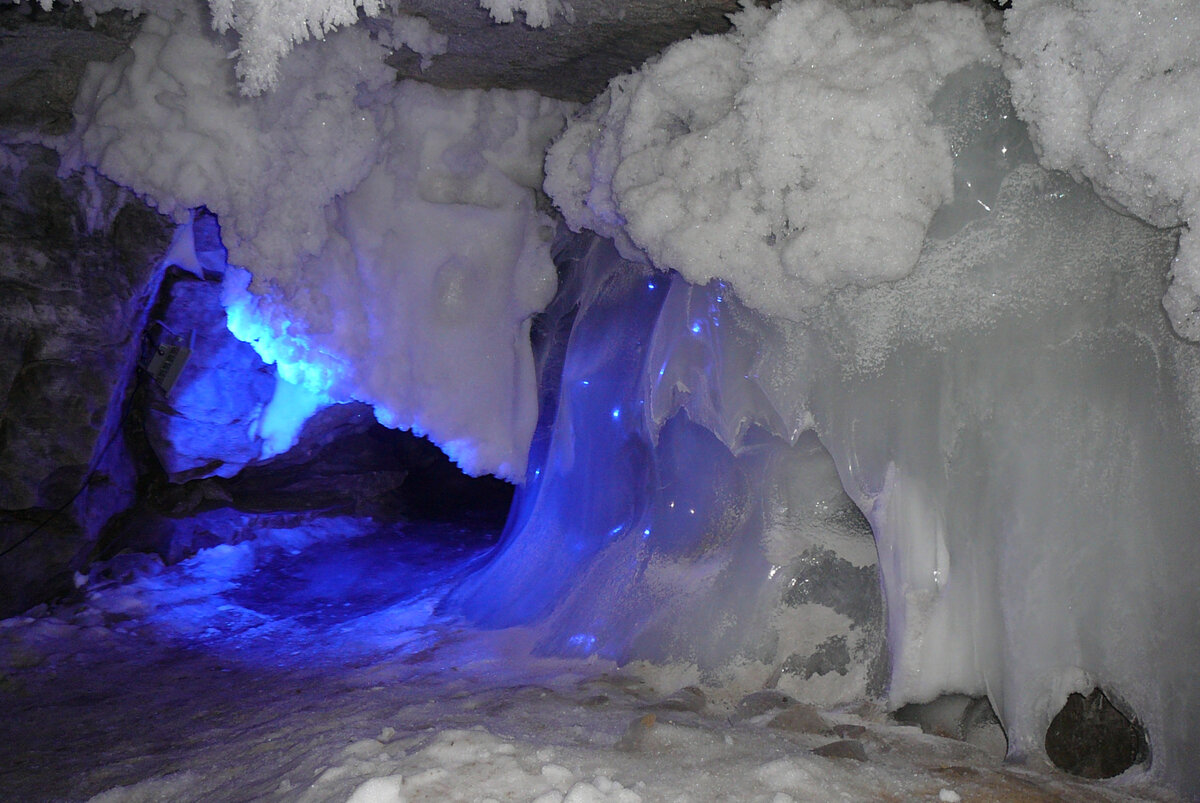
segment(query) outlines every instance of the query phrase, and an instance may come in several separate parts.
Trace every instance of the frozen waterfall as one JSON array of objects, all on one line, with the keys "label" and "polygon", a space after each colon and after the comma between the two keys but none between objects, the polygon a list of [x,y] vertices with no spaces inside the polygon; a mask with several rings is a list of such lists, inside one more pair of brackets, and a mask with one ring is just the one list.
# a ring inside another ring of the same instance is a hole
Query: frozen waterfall
[{"label": "frozen waterfall", "polygon": [[[891,671],[888,695],[893,706],[953,692],[988,694],[1007,731],[1011,757],[1043,757],[1045,728],[1071,692],[1102,688],[1142,722],[1149,733],[1154,771],[1186,789],[1200,789],[1191,757],[1200,718],[1200,614],[1191,576],[1200,558],[1197,351],[1172,333],[1160,302],[1177,235],[1119,214],[1069,177],[1039,168],[998,71],[976,66],[954,76],[932,104],[955,149],[956,200],[935,216],[914,273],[897,283],[844,288],[792,321],[766,317],[742,305],[720,281],[701,287],[621,257],[612,245],[591,235],[565,236],[556,255],[566,280],[540,327],[542,414],[526,478],[498,555],[458,591],[455,604],[481,622],[499,626],[545,620],[541,648],[548,653],[696,664],[708,677],[772,684],[826,704],[860,695],[886,670],[873,620],[880,617],[874,577],[881,576]],[[844,593],[803,596],[810,578]],[[850,499],[871,524],[873,546]]]}]

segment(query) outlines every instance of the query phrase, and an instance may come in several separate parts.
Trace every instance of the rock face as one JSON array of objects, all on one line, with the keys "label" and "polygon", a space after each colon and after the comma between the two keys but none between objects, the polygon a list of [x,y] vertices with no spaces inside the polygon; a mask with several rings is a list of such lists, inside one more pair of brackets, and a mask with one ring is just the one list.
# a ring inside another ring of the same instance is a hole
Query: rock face
[{"label": "rock face", "polygon": [[[142,462],[140,492],[136,505],[112,521],[102,534],[94,553],[104,559],[125,551],[156,553],[168,564],[185,559],[200,549],[253,537],[246,530],[246,521],[266,521],[265,514],[276,514],[282,528],[323,516],[369,517],[381,522],[409,519],[493,522],[498,531],[512,499],[512,485],[491,477],[470,478],[462,474],[434,444],[409,432],[387,429],[377,423],[368,404],[334,404],[316,413],[304,426],[298,443],[285,453],[264,461],[253,461],[231,478],[216,476],[176,483],[155,466],[146,438],[135,429],[129,435]],[[134,402],[145,404],[144,388]]]},{"label": "rock face", "polygon": [[103,179],[87,175],[58,180],[56,155],[36,145],[1,149],[3,190],[0,194],[0,551],[8,551],[0,559],[0,615],[11,613],[46,596],[78,564],[106,519],[132,502],[134,475],[119,433],[125,395],[133,375],[144,314],[157,288],[156,265],[169,240],[167,223],[127,193]]},{"label": "rock face", "polygon": [[76,6],[44,13],[36,3],[0,5],[0,47],[4,55],[0,76],[0,129],[34,131],[44,134],[64,134],[72,127],[71,109],[83,70],[89,61],[110,61],[122,52],[140,27],[140,22],[121,13],[99,15],[95,25],[90,24],[80,7]]},{"label": "rock face", "polygon": [[[407,49],[398,50],[389,61],[402,78],[413,78],[449,88],[477,87],[530,88],[550,97],[583,102],[591,99],[603,89],[611,77],[636,67],[671,43],[697,33],[714,33],[729,30],[727,15],[739,9],[736,0],[632,0],[615,4],[606,0],[576,0],[569,4],[571,13],[560,15],[546,28],[531,28],[519,21],[498,26],[476,0],[402,0],[400,10],[427,19],[435,31],[448,36],[446,52],[421,69],[421,56]],[[378,25],[391,25],[387,18],[380,18]]]},{"label": "rock face", "polygon": [[230,477],[262,453],[262,441],[257,435],[256,423],[275,390],[275,370],[264,363],[251,346],[234,338],[226,326],[226,314],[220,303],[220,281],[203,281],[187,274],[174,279],[164,293],[165,309],[152,322],[184,337],[191,343],[191,354],[170,394],[152,392],[145,422],[147,436],[171,481],[183,481],[211,476]]}]

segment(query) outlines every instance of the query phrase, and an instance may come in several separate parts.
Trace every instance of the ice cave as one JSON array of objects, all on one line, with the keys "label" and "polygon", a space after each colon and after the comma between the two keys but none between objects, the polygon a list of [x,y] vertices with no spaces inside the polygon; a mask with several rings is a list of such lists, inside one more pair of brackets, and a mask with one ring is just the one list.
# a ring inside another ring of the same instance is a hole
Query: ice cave
[{"label": "ice cave", "polygon": [[1177,801],[1200,797],[1200,238],[1200,3],[1177,0],[9,0],[0,15],[0,801],[538,801]]}]

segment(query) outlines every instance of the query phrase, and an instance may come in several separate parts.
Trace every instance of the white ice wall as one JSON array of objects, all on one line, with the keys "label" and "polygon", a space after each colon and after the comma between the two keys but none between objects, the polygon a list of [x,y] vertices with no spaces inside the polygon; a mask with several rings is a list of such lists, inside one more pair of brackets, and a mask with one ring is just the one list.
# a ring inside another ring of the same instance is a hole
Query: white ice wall
[{"label": "white ice wall", "polygon": [[110,64],[91,65],[76,103],[77,130],[59,142],[65,171],[88,164],[141,194],[159,210],[185,222],[194,207],[205,206],[219,217],[230,262],[249,271],[228,271],[225,296],[231,330],[278,366],[281,377],[327,399],[371,402],[383,423],[429,435],[469,472],[521,478],[536,414],[536,390],[527,320],[551,299],[556,281],[549,254],[552,221],[535,207],[545,143],[558,131],[570,106],[526,92],[446,91],[413,82],[399,83],[381,60],[387,50],[358,27],[301,46],[287,59],[278,89],[258,99],[238,96],[230,63],[197,7],[166,5],[147,16],[130,52]]},{"label": "white ice wall", "polygon": [[[925,701],[943,692],[988,693],[1005,723],[1014,756],[1042,757],[1045,728],[1069,692],[1100,685],[1127,706],[1149,729],[1154,772],[1193,794],[1200,786],[1191,757],[1199,747],[1200,691],[1192,681],[1200,654],[1200,598],[1189,575],[1200,556],[1200,458],[1197,447],[1200,364],[1195,347],[1176,336],[1162,311],[1162,292],[1178,235],[1121,215],[1067,175],[1040,168],[999,73],[979,65],[954,74],[948,85],[912,101],[900,90],[890,95],[898,105],[922,104],[908,125],[935,130],[954,160],[953,175],[916,171],[905,180],[954,183],[954,200],[927,217],[904,205],[905,191],[851,179],[824,203],[863,192],[852,208],[869,211],[881,193],[895,199],[896,218],[874,215],[793,265],[767,251],[772,208],[757,192],[756,160],[772,153],[725,120],[755,108],[740,86],[762,43],[739,34],[682,43],[634,77],[618,78],[551,149],[547,186],[571,224],[614,236],[627,255],[645,255],[698,281],[725,280],[731,292],[771,317],[750,378],[771,403],[720,406],[704,423],[735,450],[747,415],[788,439],[811,426],[834,457],[845,487],[873,523],[886,595],[892,661],[891,702]],[[875,32],[854,16],[855,75],[869,72],[872,55],[892,53],[894,27]],[[884,277],[853,269],[872,240],[891,243],[892,256],[912,253],[912,265]],[[822,140],[782,136],[789,145],[771,176],[804,175],[804,161],[826,154]],[[847,24],[845,15],[822,3],[782,4],[772,25],[803,8],[808,34]],[[673,394],[750,398],[733,384],[688,376],[666,388]],[[832,89],[813,88],[830,102],[814,114],[834,122],[859,119],[851,101]],[[799,68],[816,67],[827,56],[800,48],[793,53]],[[820,198],[821,175],[784,190]],[[905,154],[871,148],[869,136],[860,142],[866,154],[902,160]],[[817,277],[848,269],[813,295]],[[919,250],[906,246],[912,224],[918,224]]]}]

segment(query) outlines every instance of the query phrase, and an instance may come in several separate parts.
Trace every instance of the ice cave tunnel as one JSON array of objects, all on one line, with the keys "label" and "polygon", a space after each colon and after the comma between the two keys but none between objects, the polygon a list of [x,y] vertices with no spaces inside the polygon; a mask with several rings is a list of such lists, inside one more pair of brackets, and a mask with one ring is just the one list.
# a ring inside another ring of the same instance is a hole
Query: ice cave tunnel
[{"label": "ice cave tunnel", "polygon": [[1200,210],[1200,7],[1189,0],[775,0],[575,0],[208,0],[16,0],[0,7],[0,619],[0,800],[411,801],[1180,800],[1200,797],[1200,248],[1189,222]]}]

